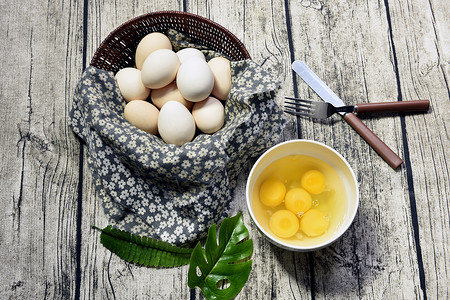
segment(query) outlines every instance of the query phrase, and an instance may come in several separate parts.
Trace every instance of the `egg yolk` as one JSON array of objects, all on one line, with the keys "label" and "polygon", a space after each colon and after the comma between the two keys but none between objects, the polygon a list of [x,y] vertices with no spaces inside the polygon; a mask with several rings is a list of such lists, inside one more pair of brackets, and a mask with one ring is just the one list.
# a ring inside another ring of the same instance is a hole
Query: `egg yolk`
[{"label": "egg yolk", "polygon": [[312,237],[321,235],[327,230],[329,222],[321,211],[316,209],[311,209],[305,213],[302,217],[300,221],[300,227],[303,232],[308,236]]},{"label": "egg yolk", "polygon": [[277,179],[267,179],[262,183],[260,190],[260,199],[263,204],[270,207],[274,207],[282,203],[286,193],[286,189],[284,183]]},{"label": "egg yolk", "polygon": [[301,215],[310,209],[312,205],[312,198],[310,194],[305,190],[301,188],[293,188],[286,193],[285,202],[285,204],[286,208],[295,214]]},{"label": "egg yolk", "polygon": [[301,179],[301,186],[310,193],[313,194],[320,194],[325,188],[325,177],[320,171],[314,170],[310,170],[305,173]]},{"label": "egg yolk", "polygon": [[299,222],[298,218],[295,214],[288,210],[279,210],[272,215],[269,222],[269,226],[272,232],[276,235],[283,238],[287,238],[291,237],[296,234],[299,228]]}]

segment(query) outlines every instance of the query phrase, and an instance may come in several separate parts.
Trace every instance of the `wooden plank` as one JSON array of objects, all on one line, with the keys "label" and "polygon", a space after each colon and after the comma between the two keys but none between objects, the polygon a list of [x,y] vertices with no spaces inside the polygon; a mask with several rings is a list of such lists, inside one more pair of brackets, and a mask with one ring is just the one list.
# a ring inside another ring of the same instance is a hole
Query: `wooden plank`
[{"label": "wooden plank", "polygon": [[[404,238],[412,235],[410,206],[407,186],[403,183],[407,174],[404,168],[394,172],[346,123],[336,118],[322,122],[302,121],[302,136],[329,144],[344,156],[356,172],[360,186],[360,207],[354,223],[348,232],[334,245],[313,254],[314,282],[313,293],[317,299],[329,297],[338,299],[357,298],[402,298],[421,297],[419,282],[417,258],[413,240]],[[304,60],[348,105],[360,102],[391,101],[397,100],[397,88],[392,63],[392,54],[389,45],[389,28],[383,3],[365,2],[352,3],[336,1],[326,2],[289,2],[292,29],[295,58]],[[364,118],[364,122],[396,152],[403,156],[401,120],[397,115]],[[301,80],[298,85],[300,97],[318,98]]]},{"label": "wooden plank", "polygon": [[450,239],[449,221],[450,179],[447,158],[450,154],[450,144],[447,126],[450,120],[448,113],[450,109],[449,86],[448,82],[450,51],[448,19],[450,11],[447,1],[415,1],[408,3],[389,1],[390,22],[392,29],[392,51],[395,51],[399,99],[403,100],[416,99],[431,99],[431,113],[416,115],[406,115],[402,121],[408,147],[408,159],[412,165],[407,180],[413,217],[415,244],[421,260],[421,285],[430,299],[444,299],[450,296],[450,278],[448,272],[448,263]]},{"label": "wooden plank", "polygon": [[[93,224],[103,228],[109,224],[99,200],[95,194],[89,167],[87,165],[86,152],[83,176],[83,198],[82,241],[83,247],[81,255],[82,274],[80,290],[82,299],[104,298],[125,299],[189,299],[190,293],[187,283],[187,266],[178,268],[160,269],[142,267],[128,263],[113,254],[100,244],[99,233],[89,227]],[[164,10],[183,10],[178,1],[155,1],[144,3],[125,1],[103,1],[93,2],[89,1],[88,14],[87,51],[86,55],[89,62],[100,43],[113,30],[131,18],[150,12]]]},{"label": "wooden plank", "polygon": [[[195,13],[211,19],[225,27],[233,33],[244,43],[252,58],[256,62],[282,82],[281,88],[277,91],[276,101],[282,107],[285,96],[293,95],[291,63],[286,26],[285,7],[283,1],[273,1],[269,3],[262,1],[218,1],[207,1],[203,6],[197,1],[187,1],[187,8],[196,7]],[[249,230],[254,241],[253,268],[247,283],[237,298],[242,299],[277,299],[308,298],[310,294],[309,287],[309,269],[307,254],[296,254],[277,248],[264,239],[252,222],[245,205],[245,186],[249,169],[242,174],[234,193],[235,212],[242,211],[244,215],[244,221]],[[297,138],[296,127],[296,118],[287,115],[288,121],[281,140],[288,140]]]},{"label": "wooden plank", "polygon": [[77,71],[82,68],[82,57],[81,53],[82,37],[81,27],[83,18],[82,8],[75,3],[62,4],[57,2],[38,1],[30,2],[20,1],[15,3],[1,5],[1,66],[3,74],[0,84],[0,111],[2,115],[0,136],[2,140],[1,189],[0,261],[2,266],[2,284],[0,288],[0,297],[4,299],[73,298],[76,293],[76,275],[77,271],[76,252],[78,246],[76,237],[78,166],[78,143],[68,127],[67,120],[73,89],[80,75]]}]

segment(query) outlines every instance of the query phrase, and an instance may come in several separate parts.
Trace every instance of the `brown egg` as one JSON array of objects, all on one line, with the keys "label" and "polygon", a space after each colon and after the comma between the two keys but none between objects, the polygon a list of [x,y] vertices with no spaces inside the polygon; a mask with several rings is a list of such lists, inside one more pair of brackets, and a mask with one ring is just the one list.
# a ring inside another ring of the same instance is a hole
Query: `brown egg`
[{"label": "brown egg", "polygon": [[217,99],[213,97],[208,97],[206,100],[199,102],[194,103],[192,110],[192,115],[195,121],[196,125],[198,129],[205,133],[211,134],[221,129],[224,123],[225,119],[225,112],[223,104]]},{"label": "brown egg", "polygon": [[208,66],[209,65],[214,77],[214,86],[211,94],[215,97],[220,100],[226,100],[231,89],[231,68],[230,61],[223,57],[216,57],[208,61]]},{"label": "brown egg", "polygon": [[138,128],[146,132],[154,135],[158,134],[158,126],[159,110],[152,104],[148,102],[141,100],[134,100],[126,104],[124,111],[124,115],[125,119]]},{"label": "brown egg", "polygon": [[170,41],[167,36],[161,33],[157,32],[153,32],[145,36],[139,43],[136,50],[135,57],[136,68],[141,69],[143,64],[145,60],[150,54],[156,50],[161,49],[167,49],[172,50],[172,46]]},{"label": "brown egg", "polygon": [[159,109],[161,109],[164,104],[169,101],[176,101],[181,103],[189,110],[191,110],[193,103],[189,101],[188,101],[182,96],[177,87],[176,82],[173,82],[168,85],[162,88],[158,89],[154,89],[151,94],[151,98],[154,105]]}]

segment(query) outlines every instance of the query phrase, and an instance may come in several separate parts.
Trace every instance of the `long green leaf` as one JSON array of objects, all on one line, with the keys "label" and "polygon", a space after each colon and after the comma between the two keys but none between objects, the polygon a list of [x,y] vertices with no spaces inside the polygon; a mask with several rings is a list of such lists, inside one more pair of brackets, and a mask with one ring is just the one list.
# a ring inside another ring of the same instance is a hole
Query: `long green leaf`
[{"label": "long green leaf", "polygon": [[[251,270],[252,262],[250,258],[253,251],[253,241],[249,238],[249,233],[242,220],[241,213],[231,218],[224,219],[219,230],[219,238],[217,242],[216,229],[216,225],[212,225],[209,230],[204,250],[198,242],[192,253],[188,274],[188,285],[192,289],[198,286],[202,291],[204,296],[208,299],[230,299],[236,296],[241,290],[248,279]],[[224,288],[220,288],[223,283],[229,284]]]},{"label": "long green leaf", "polygon": [[126,261],[152,267],[173,267],[185,265],[189,263],[190,257],[193,250],[194,249],[178,247],[159,240],[137,235],[108,226],[103,229],[92,226],[92,227],[101,231],[100,240],[105,247]]}]

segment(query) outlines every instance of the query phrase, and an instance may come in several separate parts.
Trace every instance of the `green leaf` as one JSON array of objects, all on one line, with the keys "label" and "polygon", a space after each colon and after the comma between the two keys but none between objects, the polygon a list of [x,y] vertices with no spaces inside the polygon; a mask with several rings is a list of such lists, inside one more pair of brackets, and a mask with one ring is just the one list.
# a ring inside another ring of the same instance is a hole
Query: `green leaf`
[{"label": "green leaf", "polygon": [[[188,285],[192,289],[198,286],[202,291],[204,296],[208,299],[230,299],[236,296],[241,290],[248,279],[251,270],[252,262],[251,257],[253,250],[253,241],[248,239],[249,235],[248,231],[243,222],[241,213],[231,218],[224,219],[219,230],[219,239],[217,244],[216,228],[215,224],[210,226],[204,250],[198,242],[192,253],[188,274]],[[229,284],[224,288],[220,288],[223,283]]]},{"label": "green leaf", "polygon": [[173,267],[185,265],[189,263],[190,257],[193,250],[194,249],[178,247],[159,240],[132,234],[126,231],[119,230],[111,226],[101,229],[94,226],[91,227],[101,231],[100,242],[108,249],[126,261],[152,267]]}]

